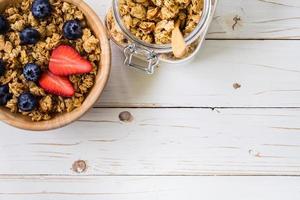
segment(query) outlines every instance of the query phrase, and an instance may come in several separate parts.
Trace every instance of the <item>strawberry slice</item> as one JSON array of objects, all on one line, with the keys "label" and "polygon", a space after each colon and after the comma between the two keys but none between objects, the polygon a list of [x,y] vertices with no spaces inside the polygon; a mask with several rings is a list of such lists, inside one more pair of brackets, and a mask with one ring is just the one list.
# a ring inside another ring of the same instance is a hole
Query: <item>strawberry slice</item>
[{"label": "strawberry slice", "polygon": [[74,95],[75,91],[71,83],[67,77],[58,76],[48,71],[42,74],[39,80],[39,83],[40,85],[43,89],[51,94],[52,94],[65,97],[71,97]]},{"label": "strawberry slice", "polygon": [[60,46],[53,50],[52,54],[50,58],[49,67],[49,69],[53,74],[58,75],[65,76],[77,74],[81,74],[88,73],[92,71],[92,65],[89,61],[82,57],[81,56],[75,49],[69,46],[65,45],[60,45]]}]

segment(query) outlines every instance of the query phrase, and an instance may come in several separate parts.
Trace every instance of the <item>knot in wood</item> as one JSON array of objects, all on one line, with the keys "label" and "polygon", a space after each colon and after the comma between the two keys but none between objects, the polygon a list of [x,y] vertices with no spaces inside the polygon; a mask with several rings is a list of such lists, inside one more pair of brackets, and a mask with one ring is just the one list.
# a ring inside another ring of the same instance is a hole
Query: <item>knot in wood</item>
[{"label": "knot in wood", "polygon": [[237,89],[241,88],[241,85],[238,83],[234,83],[233,86],[234,89]]},{"label": "knot in wood", "polygon": [[119,116],[120,121],[125,122],[129,122],[133,121],[133,117],[131,113],[128,111],[124,111],[120,113]]},{"label": "knot in wood", "polygon": [[85,161],[83,160],[77,160],[79,161],[75,161],[72,166],[72,170],[77,173],[82,173],[86,171],[87,169],[87,165]]}]

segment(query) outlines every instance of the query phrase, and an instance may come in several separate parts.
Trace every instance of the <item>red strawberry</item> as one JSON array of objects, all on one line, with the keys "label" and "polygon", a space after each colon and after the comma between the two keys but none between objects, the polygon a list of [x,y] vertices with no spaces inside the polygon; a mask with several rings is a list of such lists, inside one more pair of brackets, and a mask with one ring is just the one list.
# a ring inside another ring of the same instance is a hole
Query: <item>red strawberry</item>
[{"label": "red strawberry", "polygon": [[53,94],[65,97],[71,97],[74,95],[75,91],[71,83],[67,77],[58,76],[51,73],[52,72],[47,71],[42,74],[39,80],[39,83],[42,88],[46,91],[52,94]]},{"label": "red strawberry", "polygon": [[87,73],[92,71],[92,64],[84,58],[80,56],[80,54],[73,48],[69,46],[65,45],[60,45],[60,46],[53,50],[50,60],[49,66],[49,70],[54,74],[56,75],[60,75],[64,76],[76,74],[82,74]]}]

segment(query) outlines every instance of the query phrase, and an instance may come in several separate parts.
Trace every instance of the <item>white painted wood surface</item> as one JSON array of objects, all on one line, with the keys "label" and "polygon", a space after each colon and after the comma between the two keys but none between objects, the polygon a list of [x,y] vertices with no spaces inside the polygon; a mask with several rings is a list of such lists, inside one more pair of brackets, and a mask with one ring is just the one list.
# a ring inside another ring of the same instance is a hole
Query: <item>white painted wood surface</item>
[{"label": "white painted wood surface", "polygon": [[[123,66],[123,57],[118,49],[114,48],[112,73],[111,78],[107,87],[97,106],[118,107],[125,107],[129,106],[138,107],[237,107],[300,107],[300,60],[299,55],[300,41],[255,41],[251,40],[243,41],[221,40],[215,40],[211,41],[206,41],[204,47],[192,62],[181,65],[161,65],[156,74],[152,76],[145,76],[144,74],[134,71]],[[242,87],[234,90],[233,83],[239,83]]]},{"label": "white painted wood surface", "polygon": [[[181,65],[161,65],[154,76],[145,76],[122,66],[122,54],[113,46],[113,66],[111,78],[104,93],[94,109],[79,121],[67,127],[54,131],[39,133],[18,130],[0,122],[0,200],[53,199],[107,200],[112,199],[161,199],[165,200],[184,199],[214,199],[296,200],[300,199],[300,64],[299,58],[300,46],[300,0],[220,0],[219,5],[204,48],[192,62]],[[86,0],[103,19],[111,1]],[[135,119],[129,123],[120,122],[118,114],[127,109]],[[88,165],[81,174],[77,173],[72,165],[78,160],[82,160]]]},{"label": "white painted wood surface", "polygon": [[0,168],[1,174],[66,174],[70,175],[75,174],[71,169],[74,161],[83,159],[89,166],[85,174],[96,175],[229,175],[300,175],[300,109],[219,109],[215,110],[205,109],[127,109],[133,116],[134,120],[129,123],[120,123],[118,116],[124,109],[103,109],[95,109],[78,122],[66,128],[44,133],[33,133],[12,129],[5,125],[0,126],[5,130],[1,135],[5,139],[0,142],[1,152],[0,160],[6,161]]},{"label": "white painted wood surface", "polygon": [[184,199],[195,200],[204,199],[208,200],[233,199],[254,200],[279,199],[298,200],[300,197],[300,192],[299,177],[177,177],[149,177],[145,176],[139,177],[134,176],[128,177],[64,177],[41,177],[37,176],[29,177],[0,177],[0,199],[11,200],[22,200],[26,199],[35,200],[64,200],[68,199],[77,200],[97,200],[101,199],[110,200],[165,200]]},{"label": "white painted wood surface", "polygon": [[[217,38],[222,39],[259,39],[300,39],[300,17],[299,13],[300,5],[300,0],[220,0],[215,19],[211,27],[208,37],[213,39]],[[239,22],[235,25],[237,17]]]}]

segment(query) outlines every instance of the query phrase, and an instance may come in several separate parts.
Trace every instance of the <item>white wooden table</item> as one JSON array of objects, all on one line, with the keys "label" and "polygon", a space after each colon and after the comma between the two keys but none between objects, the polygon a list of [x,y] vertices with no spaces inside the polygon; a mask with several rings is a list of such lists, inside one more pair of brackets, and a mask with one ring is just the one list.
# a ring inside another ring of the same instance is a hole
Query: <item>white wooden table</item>
[{"label": "white wooden table", "polygon": [[[93,110],[77,122],[65,128],[49,132],[37,133],[18,130],[0,123],[0,199],[7,200],[73,199],[78,200],[126,200],[164,200],[185,199],[189,200],[250,199],[260,200],[273,199],[300,199],[300,29],[300,0],[220,0],[217,11],[204,48],[191,63],[183,65],[162,65],[154,76],[147,76],[125,68],[122,64],[123,58],[117,48],[113,47],[113,66],[111,78],[103,95]],[[111,1],[87,0],[102,18]],[[129,122],[121,122],[118,115],[124,111],[129,111],[134,119]]]}]

